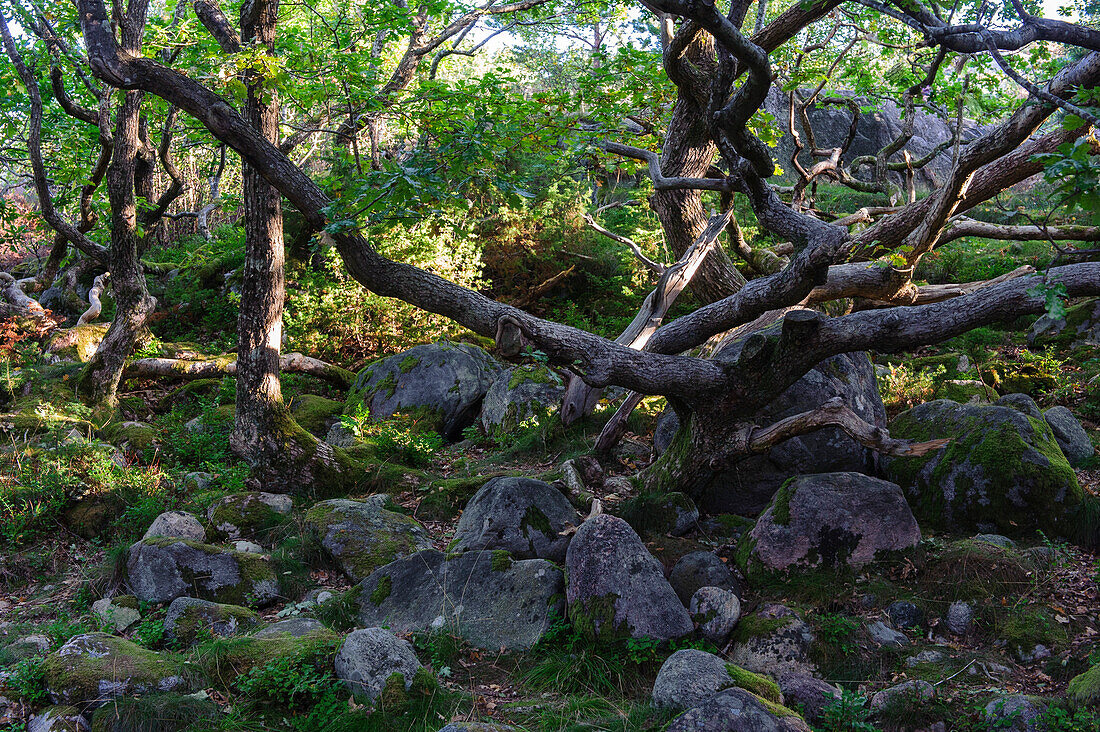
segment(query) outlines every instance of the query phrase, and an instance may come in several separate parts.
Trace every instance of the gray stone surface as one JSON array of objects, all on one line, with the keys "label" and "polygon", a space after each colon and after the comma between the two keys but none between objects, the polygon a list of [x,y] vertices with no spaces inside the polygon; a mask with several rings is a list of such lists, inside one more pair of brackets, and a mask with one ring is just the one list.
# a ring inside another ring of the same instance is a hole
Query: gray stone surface
[{"label": "gray stone surface", "polygon": [[741,614],[741,606],[738,596],[729,590],[717,587],[701,587],[694,594],[689,603],[689,612],[693,621],[697,625],[700,635],[708,641],[719,647],[723,646],[738,622]]},{"label": "gray stone surface", "polygon": [[138,696],[158,692],[186,691],[190,685],[183,664],[172,657],[145,649],[127,640],[102,633],[90,633],[74,636],[55,652],[46,657],[43,667],[47,688],[53,703],[94,709],[117,696]]},{"label": "gray stone surface", "polygon": [[229,637],[245,633],[261,624],[259,617],[254,611],[240,606],[216,603],[192,597],[181,597],[172,601],[167,610],[164,620],[164,632],[166,637],[186,646],[191,645],[208,637]]},{"label": "gray stone surface", "polygon": [[997,399],[992,403],[996,406],[1003,406],[1015,409],[1020,412],[1036,419],[1042,419],[1043,415],[1038,405],[1030,395],[1022,393],[1009,393]]},{"label": "gray stone surface", "polygon": [[878,646],[895,647],[902,647],[909,644],[909,639],[905,634],[891,628],[881,621],[874,621],[866,626],[867,632],[873,642]]},{"label": "gray stone surface", "polygon": [[410,517],[384,508],[389,496],[379,494],[362,501],[335,499],[319,502],[305,513],[305,525],[319,540],[322,547],[353,582],[360,582],[378,568],[398,558],[433,547],[427,532],[417,521]]},{"label": "gray stone surface", "polygon": [[30,634],[18,638],[4,645],[5,654],[8,658],[18,660],[41,655],[47,652],[52,644],[50,638],[41,634]]},{"label": "gray stone surface", "polygon": [[276,525],[282,516],[288,515],[292,509],[292,500],[289,495],[261,492],[257,491],[228,495],[213,503],[207,510],[206,516],[210,529],[210,536],[220,541],[253,538],[259,533]]},{"label": "gray stone surface", "polygon": [[1046,705],[1040,701],[1035,700],[1023,695],[1018,694],[1002,696],[994,699],[987,704],[983,711],[983,718],[995,729],[1010,732],[1042,732],[1045,728],[1041,718]]},{"label": "gray stone surface", "polygon": [[733,684],[725,661],[716,655],[697,649],[685,649],[674,652],[667,658],[657,675],[652,693],[652,702],[655,707],[666,709],[685,710],[698,705],[719,691]]},{"label": "gray stone surface", "polygon": [[191,514],[181,511],[168,511],[157,516],[145,533],[143,538],[163,537],[168,538],[177,538],[200,542],[206,541],[206,532],[198,518]]},{"label": "gray stone surface", "polygon": [[85,732],[90,730],[90,726],[78,709],[70,706],[52,706],[42,710],[29,719],[26,725],[26,732]]},{"label": "gray stone surface", "polygon": [[382,628],[372,627],[351,632],[345,639],[335,658],[335,669],[337,677],[341,679],[352,694],[361,700],[372,702],[380,695],[392,673],[399,673],[403,675],[406,690],[410,688],[414,677],[421,665],[411,644]]},{"label": "gray stone surface", "polygon": [[698,589],[705,586],[722,588],[731,591],[740,598],[741,590],[739,583],[730,568],[714,552],[704,551],[695,551],[684,555],[673,567],[669,574],[669,581],[680,600],[687,605]]},{"label": "gray stone surface", "polygon": [[901,600],[893,602],[886,610],[887,615],[895,627],[900,629],[905,628],[912,628],[921,626],[924,619],[924,613],[919,607],[908,601]]},{"label": "gray stone surface", "polygon": [[1016,549],[1016,542],[1009,538],[1002,535],[994,534],[978,534],[973,537],[974,540],[990,544],[1007,549]]},{"label": "gray stone surface", "polygon": [[741,688],[730,688],[719,692],[675,719],[667,728],[667,732],[810,732],[810,728],[801,717],[793,716],[778,717],[757,697]]},{"label": "gray stone surface", "polygon": [[453,549],[457,551],[484,549],[500,549],[508,551],[517,559],[543,558],[560,563],[564,560],[570,537],[566,529],[580,525],[582,518],[561,492],[545,482],[522,477],[497,477],[488,481],[468,502],[457,524]]},{"label": "gray stone surface", "polygon": [[785,673],[797,673],[813,675],[816,669],[809,657],[810,647],[815,638],[811,629],[792,609],[779,604],[772,603],[761,606],[754,615],[762,619],[782,621],[775,629],[762,634],[744,639],[732,646],[729,656],[731,662],[750,671],[776,676]]},{"label": "gray stone surface", "polygon": [[127,560],[127,587],[140,600],[153,603],[167,603],[179,597],[196,596],[210,601],[241,605],[263,605],[279,597],[278,580],[267,559],[263,556],[237,552],[197,542],[157,538],[143,540],[130,547]]},{"label": "gray stone surface", "polygon": [[887,707],[896,699],[904,699],[908,703],[914,703],[927,702],[933,698],[935,690],[931,683],[923,680],[911,680],[882,690],[874,694],[870,699],[869,706],[872,710],[880,711]]},{"label": "gray stone surface", "polygon": [[115,605],[109,598],[102,598],[92,604],[92,611],[102,624],[108,625],[118,633],[123,632],[141,620],[141,614],[137,609]]},{"label": "gray stone surface", "polygon": [[557,411],[565,390],[564,381],[557,373],[545,366],[532,364],[515,367],[502,373],[495,379],[485,395],[480,414],[480,426],[485,435],[503,435],[514,431],[524,421],[533,418],[538,419]]},{"label": "gray stone surface", "polygon": [[956,601],[949,606],[945,614],[944,619],[945,625],[950,632],[956,635],[964,636],[969,632],[974,616],[974,609],[970,604],[960,601]]},{"label": "gray stone surface", "polygon": [[358,618],[363,625],[387,627],[398,633],[445,628],[478,648],[520,650],[534,646],[549,629],[554,618],[564,615],[560,600],[564,585],[563,573],[549,561],[538,559],[512,561],[505,552],[473,551],[448,559],[440,551],[428,550],[395,561],[379,569],[357,587]]},{"label": "gray stone surface", "polygon": [[302,637],[310,633],[323,630],[325,626],[317,619],[306,617],[296,617],[277,621],[264,627],[252,634],[253,637],[260,638],[274,637],[280,635],[289,635],[293,637]]},{"label": "gray stone surface", "polygon": [[687,611],[664,576],[662,565],[651,555],[633,529],[622,519],[606,514],[602,514],[584,522],[570,544],[566,559],[568,582],[566,593],[570,619],[587,634],[602,637],[625,635],[666,640],[684,636],[694,629]]},{"label": "gray stone surface", "polygon": [[750,565],[770,572],[841,566],[861,567],[892,552],[914,548],[921,541],[921,532],[900,488],[895,484],[857,473],[848,472],[798,476],[785,483],[748,535],[747,541],[751,542]]},{"label": "gray stone surface", "polygon": [[486,393],[503,368],[484,350],[468,344],[443,342],[422,345],[372,363],[360,372],[349,393],[347,411],[352,412],[358,404],[364,404],[374,420],[386,420],[399,413],[416,413],[424,425],[452,440],[459,439],[464,428],[475,421]]},{"label": "gray stone surface", "polygon": [[1095,452],[1093,445],[1080,423],[1069,409],[1060,405],[1049,408],[1044,414],[1044,419],[1050,427],[1057,441],[1071,466],[1079,466],[1093,456]]},{"label": "gray stone surface", "polygon": [[793,673],[784,673],[779,676],[777,680],[786,704],[799,706],[803,711],[804,717],[810,721],[816,721],[821,715],[823,709],[841,696],[840,690],[824,681],[805,674]]}]

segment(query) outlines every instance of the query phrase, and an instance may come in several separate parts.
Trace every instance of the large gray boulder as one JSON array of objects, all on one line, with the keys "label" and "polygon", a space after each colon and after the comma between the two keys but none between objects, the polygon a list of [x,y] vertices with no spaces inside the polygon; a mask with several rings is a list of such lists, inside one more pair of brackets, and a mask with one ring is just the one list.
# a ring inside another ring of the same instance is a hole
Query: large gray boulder
[{"label": "large gray boulder", "polygon": [[694,629],[686,609],[665,577],[661,563],[651,555],[633,529],[622,519],[606,514],[601,514],[583,523],[570,544],[566,558],[568,582],[566,593],[569,616],[575,628],[592,638],[626,636],[655,638],[665,640],[682,637]]},{"label": "large gray boulder", "polygon": [[206,532],[198,518],[191,514],[181,511],[168,511],[157,516],[144,534],[143,538],[152,538],[157,537],[186,539],[203,543],[206,539]]},{"label": "large gray boulder", "polygon": [[758,697],[746,690],[734,687],[719,692],[675,719],[666,727],[667,732],[811,732],[810,727],[793,711],[767,704]]},{"label": "large gray boulder", "polygon": [[652,703],[657,708],[684,710],[700,704],[719,691],[734,685],[725,661],[712,653],[695,649],[682,649],[669,656],[659,670],[652,693]]},{"label": "large gray boulder", "polygon": [[163,625],[165,637],[184,646],[189,646],[206,638],[221,637],[228,637],[244,633],[261,625],[260,618],[255,611],[241,606],[221,604],[190,597],[181,597],[172,601],[167,610]]},{"label": "large gray boulder", "polygon": [[1028,344],[1034,346],[1052,343],[1058,343],[1066,347],[1075,347],[1079,344],[1084,345],[1093,345],[1100,344],[1100,299],[1094,298],[1068,308],[1064,318],[1056,319],[1046,315],[1041,316],[1030,328],[1027,336]]},{"label": "large gray boulder", "polygon": [[292,511],[293,503],[290,495],[261,492],[257,491],[228,495],[213,503],[208,509],[206,515],[211,537],[219,541],[247,539],[252,538],[278,525]]},{"label": "large gray boulder", "polygon": [[90,633],[72,637],[57,651],[46,657],[43,667],[47,688],[53,703],[76,706],[82,709],[95,708],[116,697],[185,690],[191,685],[182,663],[170,656],[147,650],[130,641],[102,633]]},{"label": "large gray boulder", "polygon": [[891,425],[891,436],[921,441],[950,437],[952,442],[921,457],[891,458],[886,463],[888,478],[901,486],[921,524],[943,529],[960,529],[1008,535],[1028,534],[1038,529],[1051,536],[1064,536],[1073,532],[1069,518],[1083,498],[1074,473],[1046,422],[1010,406],[959,404],[945,399],[921,404],[899,415]]},{"label": "large gray boulder", "polygon": [[805,718],[811,721],[817,720],[821,715],[825,707],[831,704],[842,696],[840,689],[824,681],[805,674],[795,673],[784,673],[779,676],[777,680],[786,703],[801,709]]},{"label": "large gray boulder", "polygon": [[502,369],[501,365],[482,349],[468,344],[442,342],[419,346],[370,364],[359,373],[348,395],[346,411],[351,414],[362,404],[374,420],[386,420],[400,414],[416,418],[419,423],[453,440],[460,438],[463,429],[474,422],[486,393]]},{"label": "large gray boulder", "polygon": [[793,610],[780,604],[771,603],[760,607],[752,616],[752,633],[739,632],[739,639],[730,649],[729,658],[732,663],[752,672],[779,675],[786,673],[813,675],[816,670],[810,656],[810,650],[815,638],[810,626]]},{"label": "large gray boulder", "polygon": [[[853,440],[839,429],[830,427],[784,441],[766,453],[741,461],[736,468],[719,473],[692,496],[704,513],[733,513],[754,517],[763,510],[784,481],[792,475],[849,471],[873,474],[877,472],[877,461],[874,453]],[[835,356],[821,363],[754,415],[753,422],[763,427],[790,416],[810,410],[832,398],[838,397],[861,418],[878,427],[886,427],[886,416],[871,362],[863,352]],[[736,360],[743,346],[743,339],[725,347],[715,355],[715,360]],[[659,423],[657,436],[675,434],[673,425]],[[675,412],[667,411],[660,422],[678,421]],[[667,446],[655,438],[655,447],[660,453]]]},{"label": "large gray boulder", "polygon": [[318,540],[323,548],[353,582],[360,582],[378,568],[398,558],[432,547],[427,531],[413,518],[384,508],[389,497],[380,493],[363,501],[336,499],[319,502],[307,511],[304,518],[306,526]]},{"label": "large gray boulder", "polygon": [[1048,729],[1042,718],[1047,704],[1039,698],[1030,698],[1021,694],[1013,694],[995,698],[985,705],[982,715],[985,721],[990,724],[992,729],[1003,730],[1007,732],[1041,732]]},{"label": "large gray boulder", "polygon": [[690,601],[688,607],[691,618],[698,627],[699,633],[706,640],[720,647],[725,643],[739,621],[741,613],[741,605],[738,596],[731,591],[717,587],[701,587],[695,592]]},{"label": "large gray boulder", "polygon": [[402,674],[405,690],[409,689],[418,670],[422,667],[411,644],[407,640],[399,639],[387,630],[376,627],[352,631],[345,639],[335,657],[335,669],[337,677],[341,679],[352,694],[361,700],[371,703],[381,694],[393,674]]},{"label": "large gray boulder", "polygon": [[517,477],[496,477],[487,482],[466,505],[457,525],[453,548],[457,551],[484,549],[503,549],[520,559],[541,558],[561,563],[564,559],[570,537],[566,530],[581,524],[581,517],[561,492],[543,481]]},{"label": "large gray boulder", "polygon": [[525,421],[532,418],[539,419],[557,410],[565,390],[565,383],[558,374],[544,365],[535,364],[515,367],[502,373],[495,379],[485,395],[480,414],[480,423],[483,434],[494,436],[502,436],[514,431]]},{"label": "large gray boulder", "polygon": [[857,473],[831,473],[799,476],[790,479],[782,486],[744,540],[749,544],[746,574],[810,570],[822,567],[852,566],[857,568],[895,552],[915,548],[921,540],[921,532],[900,488],[895,484]]},{"label": "large gray boulder", "polygon": [[1079,422],[1069,409],[1059,405],[1046,410],[1043,415],[1046,422],[1051,429],[1058,444],[1071,466],[1079,466],[1092,457],[1096,451],[1091,441]]},{"label": "large gray boulder", "polygon": [[269,560],[261,555],[233,551],[219,547],[186,540],[155,538],[141,540],[129,548],[126,569],[126,583],[132,593],[140,600],[152,603],[167,603],[179,597],[190,596],[221,603],[257,606],[269,603],[279,597],[279,585]]},{"label": "large gray boulder", "polygon": [[686,554],[678,560],[670,572],[668,579],[677,595],[685,606],[690,602],[696,591],[702,587],[715,587],[729,590],[740,598],[741,590],[739,583],[730,568],[714,552],[702,551],[694,551]]},{"label": "large gray boulder", "polygon": [[367,626],[385,626],[398,633],[446,628],[478,648],[519,650],[532,647],[542,638],[562,611],[560,597],[564,587],[563,573],[549,561],[538,559],[513,561],[504,551],[470,551],[449,559],[442,552],[427,550],[399,559],[374,572],[356,588],[359,622]]}]

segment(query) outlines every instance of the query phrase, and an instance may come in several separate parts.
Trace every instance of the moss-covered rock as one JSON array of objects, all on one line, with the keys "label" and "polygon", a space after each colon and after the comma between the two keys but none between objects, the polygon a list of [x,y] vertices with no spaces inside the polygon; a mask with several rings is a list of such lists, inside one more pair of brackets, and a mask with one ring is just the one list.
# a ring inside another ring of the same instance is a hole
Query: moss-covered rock
[{"label": "moss-covered rock", "polygon": [[1021,553],[1011,548],[973,539],[954,542],[928,559],[927,564],[920,576],[920,585],[928,596],[943,602],[985,599],[1016,598],[1031,587],[1038,568]]},{"label": "moss-covered rock", "polygon": [[431,547],[431,542],[425,529],[412,518],[385,508],[389,499],[388,495],[380,494],[363,501],[333,499],[315,504],[305,515],[305,524],[321,546],[353,582],[360,582],[378,568],[396,559]]},{"label": "moss-covered rock", "polygon": [[157,436],[156,431],[151,425],[136,421],[126,421],[109,425],[100,432],[102,438],[119,447],[126,446],[140,450],[152,447],[156,441]]},{"label": "moss-covered rock", "polygon": [[480,426],[485,435],[500,436],[513,432],[524,422],[531,419],[542,419],[552,414],[558,408],[565,389],[564,380],[555,372],[541,364],[519,366],[499,375],[489,388],[485,396],[480,415]]},{"label": "moss-covered rock", "polygon": [[217,705],[209,699],[196,695],[164,694],[159,693],[135,698],[120,698],[98,709],[92,716],[91,732],[184,732],[199,725],[213,724],[221,715]]},{"label": "moss-covered rock", "polygon": [[1052,344],[1066,347],[1070,347],[1079,342],[1095,344],[1100,342],[1100,299],[1092,298],[1068,308],[1064,319],[1055,319],[1045,315],[1036,320],[1028,332],[1028,343],[1032,346],[1038,346]]},{"label": "moss-covered rock", "polygon": [[193,645],[198,641],[216,637],[227,637],[244,633],[261,625],[260,618],[255,611],[241,606],[221,604],[189,597],[181,597],[173,601],[169,606],[164,621],[164,632],[166,637],[185,647]]},{"label": "moss-covered rock", "polygon": [[1076,533],[1071,518],[1083,497],[1075,476],[1045,421],[1006,406],[962,405],[946,400],[938,400],[920,405],[898,416],[890,427],[892,436],[921,441],[939,438],[953,438],[949,444],[922,457],[889,459],[886,470],[891,480],[902,486],[918,519],[932,527],[986,531],[1011,535],[1041,529],[1049,535],[1067,536]]},{"label": "moss-covered rock", "polygon": [[1066,692],[1068,697],[1080,704],[1092,706],[1100,704],[1100,663],[1087,671],[1075,677],[1070,681]]},{"label": "moss-covered rock", "polygon": [[85,708],[96,707],[115,697],[136,696],[157,692],[167,692],[185,690],[191,686],[195,673],[182,660],[169,654],[155,653],[127,640],[102,633],[90,633],[73,637],[58,650],[47,657],[43,666],[47,687],[53,702]]},{"label": "moss-covered rock", "polygon": [[634,530],[643,536],[651,536],[661,534],[680,536],[694,528],[700,514],[693,500],[685,494],[680,492],[668,493],[644,493],[621,502],[615,510],[615,514],[627,521]]},{"label": "moss-covered rock", "polygon": [[229,495],[217,501],[208,508],[206,515],[208,524],[207,535],[217,541],[245,539],[262,537],[276,527],[285,522],[293,507],[292,499],[288,495],[259,492],[249,492]]},{"label": "moss-covered rock", "polygon": [[48,342],[45,351],[64,359],[75,360],[84,363],[89,362],[95,354],[109,327],[109,323],[92,323],[83,325],[78,325],[66,330],[57,331]]},{"label": "moss-covered rock", "polygon": [[333,423],[337,420],[344,408],[344,404],[334,400],[311,394],[302,394],[292,398],[288,405],[295,420],[304,429],[318,437],[324,437]]},{"label": "moss-covered rock", "polygon": [[1036,396],[1052,391],[1058,386],[1058,374],[1040,364],[1031,363],[994,362],[986,365],[983,372],[992,383],[993,388],[1002,394],[1021,393]]},{"label": "moss-covered rock", "polygon": [[71,706],[52,706],[38,712],[29,721],[26,728],[30,732],[86,732],[90,729],[79,709]]},{"label": "moss-covered rock", "polygon": [[332,663],[342,636],[326,628],[313,630],[299,637],[285,633],[262,636],[240,636],[215,640],[192,648],[189,655],[190,660],[215,687],[223,689],[232,688],[241,676],[247,675],[251,669],[263,666],[283,658],[316,660]]},{"label": "moss-covered rock", "polygon": [[116,492],[94,492],[82,496],[63,511],[62,518],[63,524],[74,533],[82,538],[90,540],[107,533],[126,508],[126,501]]},{"label": "moss-covered rock", "polygon": [[279,597],[278,579],[268,559],[261,555],[234,551],[193,541],[168,538],[149,538],[130,546],[126,567],[126,582],[135,596],[146,602],[165,603],[180,597],[190,596],[221,603],[258,606],[268,603]]}]

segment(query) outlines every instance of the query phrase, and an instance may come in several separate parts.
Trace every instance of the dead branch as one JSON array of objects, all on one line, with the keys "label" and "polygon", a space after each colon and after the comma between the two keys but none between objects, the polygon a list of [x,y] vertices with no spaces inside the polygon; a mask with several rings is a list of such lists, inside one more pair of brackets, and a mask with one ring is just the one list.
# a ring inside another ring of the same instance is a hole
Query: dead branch
[{"label": "dead branch", "polygon": [[[231,357],[195,360],[179,358],[145,358],[132,361],[125,369],[125,376],[129,378],[174,378],[184,380],[192,380],[235,375],[237,368],[236,358]],[[334,384],[344,389],[350,388],[356,377],[354,373],[335,365],[298,353],[291,353],[280,356],[280,371],[308,375]]]},{"label": "dead branch", "polygon": [[100,315],[102,311],[102,307],[101,296],[105,290],[109,279],[109,272],[98,276],[94,279],[92,288],[89,291],[89,308],[82,314],[78,320],[77,325],[82,325],[87,324],[97,319]]}]

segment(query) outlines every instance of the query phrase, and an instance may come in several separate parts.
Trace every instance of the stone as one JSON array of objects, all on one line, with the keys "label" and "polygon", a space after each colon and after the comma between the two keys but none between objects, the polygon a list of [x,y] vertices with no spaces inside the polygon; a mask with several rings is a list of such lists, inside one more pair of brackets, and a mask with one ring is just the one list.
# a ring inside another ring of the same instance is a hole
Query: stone
[{"label": "stone", "polygon": [[261,492],[248,492],[225,496],[212,504],[207,510],[206,516],[209,527],[209,536],[216,541],[251,539],[264,534],[282,523],[291,512],[293,505],[290,495]]},{"label": "stone", "polygon": [[973,540],[990,544],[1006,549],[1016,549],[1016,542],[1009,538],[998,534],[978,534],[973,537]]},{"label": "stone", "polygon": [[323,632],[326,628],[318,619],[306,617],[296,617],[278,621],[270,624],[253,633],[254,638],[268,638],[283,635],[299,638],[315,632]]},{"label": "stone", "polygon": [[996,697],[986,705],[983,711],[983,719],[990,724],[991,728],[1008,732],[1041,732],[1047,728],[1041,718],[1047,705],[1040,701],[1038,704],[1030,698],[1021,694]]},{"label": "stone", "polygon": [[944,617],[945,625],[950,632],[956,635],[964,636],[969,632],[974,616],[974,609],[970,604],[960,601],[954,601],[949,607]]},{"label": "stone", "polygon": [[92,604],[92,611],[102,624],[111,627],[117,633],[123,632],[141,620],[141,613],[134,608],[115,605],[110,598],[102,598]]},{"label": "stone", "polygon": [[559,563],[564,561],[570,538],[567,528],[580,526],[582,518],[561,492],[545,482],[521,477],[497,477],[488,481],[467,504],[457,524],[452,548],[456,551],[487,549],[499,549],[507,551],[517,559],[543,558]]},{"label": "stone", "polygon": [[1070,680],[1067,688],[1066,695],[1075,702],[1081,705],[1095,706],[1100,700],[1100,663]]},{"label": "stone", "polygon": [[894,703],[904,703],[910,705],[929,701],[933,698],[935,690],[931,683],[923,680],[911,680],[882,690],[872,695],[868,706],[876,712],[880,712]]},{"label": "stone", "polygon": [[900,629],[909,628],[915,628],[919,627],[923,624],[924,614],[920,608],[908,601],[900,600],[893,603],[887,607],[886,613],[895,627]]},{"label": "stone", "polygon": [[566,590],[569,617],[575,628],[589,638],[643,637],[667,640],[684,636],[694,629],[687,611],[666,579],[660,562],[651,555],[633,529],[622,519],[606,514],[601,514],[584,522],[569,545],[566,560],[568,583]]},{"label": "stone", "polygon": [[785,606],[773,602],[762,606],[752,615],[742,618],[738,641],[730,649],[729,658],[732,663],[752,672],[779,675],[783,673],[797,673],[813,675],[816,670],[809,655],[815,637],[810,627],[796,612]]},{"label": "stone", "polygon": [[960,403],[971,403],[975,404],[992,402],[997,393],[990,387],[978,380],[968,379],[950,379],[940,382],[936,387],[934,393],[936,398],[948,399]]},{"label": "stone", "polygon": [[[109,327],[109,323],[89,323],[78,325],[66,330],[59,330],[51,336],[45,348],[46,353],[54,354],[63,359],[75,360],[86,364],[93,358]],[[48,307],[44,302],[42,307]]]},{"label": "stone", "polygon": [[555,372],[542,364],[530,364],[516,367],[500,373],[487,390],[481,407],[480,424],[483,434],[490,436],[502,436],[516,431],[525,421],[545,419],[559,408],[565,389],[564,380]]},{"label": "stone", "polygon": [[102,633],[76,635],[44,660],[43,670],[50,697],[54,703],[86,708],[95,708],[116,697],[185,690],[191,686],[182,664],[168,656],[147,650],[127,640]]},{"label": "stone", "polygon": [[848,472],[797,476],[786,482],[743,541],[747,543],[746,574],[804,571],[825,567],[849,566],[855,568],[917,546],[921,539],[920,529],[898,485],[857,473]]},{"label": "stone", "polygon": [[1043,415],[1038,405],[1035,401],[1033,397],[1025,393],[1008,393],[994,401],[994,406],[1004,406],[1012,408],[1030,417],[1037,419],[1042,419]]},{"label": "stone", "polygon": [[179,597],[191,596],[225,604],[260,606],[275,600],[280,596],[278,581],[269,561],[265,556],[238,552],[193,541],[161,538],[140,540],[129,548],[126,569],[126,583],[130,590],[139,600],[152,603],[167,603]]},{"label": "stone", "polygon": [[432,548],[427,531],[411,517],[384,508],[389,501],[389,495],[379,494],[362,501],[335,499],[319,502],[307,511],[304,518],[305,524],[333,560],[353,582],[360,582],[377,569],[398,558]]},{"label": "stone", "polygon": [[198,518],[191,514],[181,511],[169,511],[158,515],[142,537],[146,539],[157,537],[186,539],[197,542],[204,542],[206,538],[206,532]]},{"label": "stone", "polygon": [[[857,443],[837,428],[830,427],[787,440],[765,453],[742,461],[733,469],[720,472],[691,495],[705,514],[731,513],[755,517],[766,507],[777,490],[792,475],[840,472],[858,472],[877,474],[878,460],[873,452]],[[863,352],[832,357],[818,365],[748,420],[762,427],[814,408],[831,398],[838,397],[861,418],[878,427],[886,427],[886,417],[871,362]],[[675,413],[670,410],[660,420],[676,422],[675,427],[659,423],[654,445],[659,454],[668,445],[657,442],[659,436],[676,433],[679,424]],[[741,340],[715,354],[715,360],[736,360],[745,341]]]},{"label": "stone", "polygon": [[898,648],[909,644],[909,639],[905,634],[891,628],[881,621],[874,621],[866,626],[867,632],[873,642],[879,646],[893,647]]},{"label": "stone", "polygon": [[1092,298],[1067,309],[1065,318],[1055,319],[1047,315],[1040,316],[1030,328],[1027,337],[1029,346],[1038,346],[1055,343],[1070,347],[1100,344],[1100,299]]},{"label": "stone", "polygon": [[133,449],[142,450],[153,447],[157,437],[156,430],[149,424],[137,421],[125,421],[110,425],[101,431],[101,436],[112,444],[121,447],[128,446]]},{"label": "stone", "polygon": [[251,541],[239,540],[232,543],[234,551],[245,553],[258,554],[264,554],[265,552],[263,547]]},{"label": "stone", "polygon": [[95,711],[91,718],[93,732],[191,732],[197,729],[219,729],[217,722],[222,715],[217,705],[203,691],[192,695],[174,694],[155,694],[138,698],[118,698]]},{"label": "stone", "polygon": [[1037,528],[1052,537],[1075,533],[1073,514],[1082,501],[1082,490],[1046,422],[1004,405],[962,405],[942,399],[921,404],[897,416],[890,428],[892,437],[922,441],[939,438],[952,438],[946,446],[919,457],[889,459],[886,464],[888,477],[901,486],[919,520],[929,526],[946,530],[973,530],[1010,536],[1031,535]]},{"label": "stone", "polygon": [[684,555],[673,567],[668,577],[669,581],[680,600],[687,605],[697,590],[705,586],[721,588],[732,592],[740,598],[741,590],[739,583],[731,570],[715,553],[706,551],[695,551]]},{"label": "stone", "polygon": [[353,413],[362,405],[373,420],[387,420],[399,414],[417,419],[418,424],[433,430],[451,440],[460,440],[462,430],[474,422],[487,392],[502,370],[502,366],[483,350],[469,344],[441,342],[417,346],[404,352],[371,363],[359,373],[348,395],[345,412]]},{"label": "stone", "polygon": [[741,616],[741,605],[738,596],[729,590],[717,587],[700,587],[689,601],[689,612],[702,637],[717,646],[721,647],[733,631]]},{"label": "stone", "polygon": [[181,486],[184,491],[193,495],[204,493],[212,489],[215,478],[213,474],[207,472],[197,471],[186,473],[181,480]]},{"label": "stone", "polygon": [[470,551],[451,558],[436,550],[426,550],[395,561],[377,570],[355,588],[359,622],[365,626],[385,626],[398,633],[447,629],[478,648],[518,650],[531,648],[549,631],[556,618],[562,617],[561,594],[564,588],[564,575],[555,565],[543,559],[513,560],[504,551]]},{"label": "stone", "polygon": [[749,691],[739,688],[729,688],[717,693],[673,720],[667,728],[668,732],[810,732],[810,727],[794,712],[778,705],[768,704]]},{"label": "stone", "polygon": [[1069,409],[1061,405],[1048,408],[1043,415],[1062,451],[1071,466],[1080,466],[1095,455],[1095,448],[1080,423]]},{"label": "stone", "polygon": [[216,603],[191,597],[181,597],[172,601],[167,610],[163,625],[165,636],[185,647],[216,637],[228,637],[242,634],[262,624],[259,617],[253,610],[240,606]]},{"label": "stone", "polygon": [[695,503],[689,496],[680,492],[669,492],[654,498],[650,496],[640,496],[623,501],[617,508],[616,514],[628,522],[635,531],[644,536],[662,535],[681,536],[695,528],[700,515]]},{"label": "stone", "polygon": [[344,403],[312,394],[301,394],[290,399],[288,406],[295,421],[304,429],[317,437],[322,438],[326,435],[331,426],[339,421],[339,417],[344,409]]},{"label": "stone", "polygon": [[1028,664],[1051,657],[1052,653],[1050,649],[1045,645],[1040,643],[1034,646],[1031,650],[1026,650],[1022,648],[1017,648],[1015,652],[1018,659],[1021,663]]},{"label": "stone", "polygon": [[71,706],[52,706],[42,710],[28,720],[26,726],[26,732],[86,732],[90,730],[90,726],[79,710]]},{"label": "stone", "polygon": [[374,627],[350,632],[337,652],[334,663],[336,674],[356,698],[372,704],[383,691],[393,674],[402,674],[405,690],[411,688],[414,676],[422,667],[410,643],[395,636],[386,629]]},{"label": "stone", "polygon": [[726,661],[711,653],[694,649],[682,649],[671,654],[662,665],[655,680],[652,696],[653,706],[664,709],[683,710],[696,706],[718,692],[733,685]]},{"label": "stone", "polygon": [[824,681],[805,674],[793,673],[783,673],[777,680],[785,702],[802,710],[804,718],[810,721],[815,721],[820,718],[825,707],[842,697],[840,690]]},{"label": "stone", "polygon": [[40,634],[32,634],[17,638],[3,648],[5,657],[13,661],[20,660],[43,655],[48,652],[52,643],[47,636]]},{"label": "stone", "polygon": [[944,662],[947,658],[946,654],[938,650],[932,649],[925,649],[907,658],[905,663],[907,667],[912,668],[924,664],[938,664]]}]

